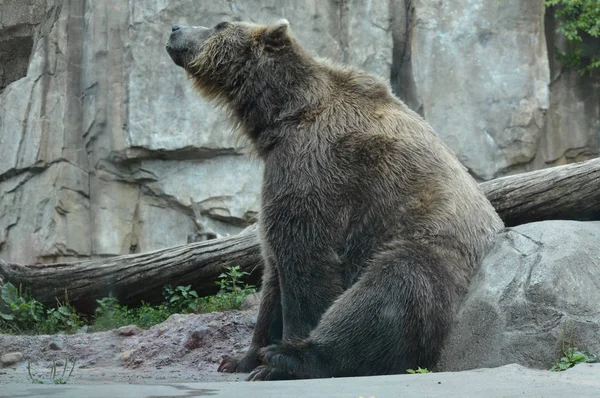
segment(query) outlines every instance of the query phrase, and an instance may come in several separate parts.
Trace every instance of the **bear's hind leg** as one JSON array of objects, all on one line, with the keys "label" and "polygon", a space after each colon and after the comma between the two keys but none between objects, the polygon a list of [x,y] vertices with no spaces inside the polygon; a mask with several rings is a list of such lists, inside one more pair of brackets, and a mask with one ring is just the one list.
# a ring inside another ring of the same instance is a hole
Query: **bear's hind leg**
[{"label": "bear's hind leg", "polygon": [[407,369],[434,366],[437,360],[450,325],[454,310],[461,291],[456,285],[450,265],[432,255],[430,250],[417,244],[405,244],[378,254],[371,262],[359,280],[330,307],[308,339],[298,342],[285,341],[262,349],[261,354],[265,365],[258,368],[249,376],[248,380],[260,380],[357,376],[405,373]]}]

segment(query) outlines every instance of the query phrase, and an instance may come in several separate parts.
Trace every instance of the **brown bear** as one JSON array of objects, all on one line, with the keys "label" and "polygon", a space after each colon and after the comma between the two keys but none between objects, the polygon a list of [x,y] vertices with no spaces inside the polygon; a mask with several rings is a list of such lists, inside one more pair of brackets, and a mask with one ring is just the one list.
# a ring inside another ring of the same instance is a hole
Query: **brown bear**
[{"label": "brown bear", "polygon": [[222,22],[211,28],[174,26],[166,49],[174,62],[185,69],[202,95],[227,107],[236,123],[265,163],[259,230],[265,267],[262,288],[262,300],[251,346],[243,357],[226,357],[218,369],[224,372],[250,372],[248,380],[264,380],[373,375],[402,373],[411,368],[435,366],[455,313],[468,288],[469,281],[503,223],[474,180],[424,120],[394,96],[386,82],[354,68],[336,65],[310,55],[295,40],[285,19],[269,26],[238,22]]}]

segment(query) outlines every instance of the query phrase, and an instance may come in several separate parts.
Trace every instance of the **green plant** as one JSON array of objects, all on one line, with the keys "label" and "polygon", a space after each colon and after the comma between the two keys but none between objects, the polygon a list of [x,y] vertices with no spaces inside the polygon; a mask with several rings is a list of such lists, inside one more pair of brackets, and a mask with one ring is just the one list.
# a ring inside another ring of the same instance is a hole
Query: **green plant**
[{"label": "green plant", "polygon": [[[71,369],[69,373],[65,378],[65,376],[67,369],[68,364],[68,360],[65,360],[63,371],[60,377],[57,377],[57,366],[56,361],[54,361],[51,370],[51,376],[52,380],[48,384],[66,384],[68,380],[73,372],[77,360],[73,360]],[[30,378],[34,384],[46,384],[43,380],[39,379],[33,377],[31,370],[31,363],[32,362],[28,361],[27,370],[28,370],[28,374]]]},{"label": "green plant", "polygon": [[[156,306],[143,302],[139,307],[131,308],[119,304],[117,299],[111,295],[97,300],[98,305],[91,323],[87,329],[91,332],[109,330],[133,324],[145,329],[162,322],[174,313],[201,313],[239,309],[245,297],[257,291],[254,286],[243,283],[242,278],[250,274],[242,271],[239,266],[230,266],[219,276],[220,280],[216,282],[220,289],[216,296],[201,297],[191,289],[191,285],[173,287],[169,285],[165,286],[163,292],[164,302]],[[72,333],[80,329],[86,322],[69,302],[66,290],[64,302],[57,301],[57,307],[48,309],[24,292],[22,287],[17,288],[8,282],[0,291],[0,332],[19,333],[29,332],[50,334],[60,332]]]},{"label": "green plant", "polygon": [[574,328],[574,323],[571,324],[571,331],[568,338],[566,337],[567,323],[565,320],[559,339],[557,341],[555,348],[555,363],[550,370],[553,371],[562,371],[570,368],[580,363],[589,363],[598,361],[598,356],[586,352],[580,351],[576,348],[572,346],[573,342]]},{"label": "green plant", "polygon": [[562,357],[554,365],[550,370],[553,371],[562,371],[570,368],[580,363],[587,363],[596,362],[598,358],[594,355],[584,352],[580,351],[575,348],[568,348]]},{"label": "green plant", "polygon": [[153,325],[158,324],[166,320],[172,314],[167,310],[165,305],[153,306],[144,302],[142,302],[141,306],[134,309],[133,312],[133,317],[135,318],[135,322],[131,322],[142,328],[148,328]]},{"label": "green plant", "polygon": [[131,324],[131,317],[127,308],[118,304],[118,299],[111,295],[110,295],[101,299],[97,300],[98,306],[95,310],[93,323],[89,330],[95,332],[113,329]]},{"label": "green plant", "polygon": [[174,288],[170,285],[164,287],[163,295],[166,301],[166,304],[169,310],[174,313],[187,313],[191,311],[193,312],[196,307],[196,304],[199,297],[196,291],[191,289],[191,285],[185,286],[178,286]]},{"label": "green plant", "polygon": [[242,271],[239,266],[227,266],[225,272],[219,275],[220,280],[215,282],[220,288],[219,292],[215,296],[203,297],[199,297],[196,291],[192,290],[190,285],[186,286],[179,286],[175,288],[169,285],[165,286],[163,294],[165,298],[165,306],[170,313],[202,313],[231,310],[240,308],[244,298],[248,295],[256,292],[255,286],[243,283],[242,279],[250,273]]},{"label": "green plant", "polygon": [[405,370],[410,374],[419,374],[432,373],[426,368],[424,368],[418,367],[417,370],[409,369]]},{"label": "green plant", "polygon": [[228,266],[226,272],[219,275],[220,280],[215,283],[220,286],[220,292],[216,295],[223,298],[229,305],[231,309],[239,309],[245,297],[256,292],[255,286],[242,283],[241,279],[249,274],[248,272],[240,271],[240,266]]},{"label": "green plant", "polygon": [[2,286],[0,290],[0,329],[20,333],[24,331],[33,329],[37,323],[41,320],[44,315],[44,309],[41,303],[30,297],[20,284],[19,289],[9,282]]},{"label": "green plant", "polygon": [[556,17],[558,21],[557,31],[566,37],[571,47],[566,51],[557,50],[557,58],[568,67],[577,69],[580,74],[590,73],[594,70],[600,67],[600,54],[593,54],[590,56],[584,56],[582,45],[585,35],[597,39],[600,35],[600,0],[546,0],[543,4],[547,7],[556,7]]},{"label": "green plant", "polygon": [[142,328],[146,328],[162,322],[168,318],[171,314],[167,309],[165,305],[153,306],[144,302],[137,308],[129,308],[119,304],[117,299],[111,295],[107,297],[97,300],[98,306],[95,311],[94,321],[90,328],[90,331],[103,331],[133,324]]},{"label": "green plant", "polygon": [[57,307],[46,310],[45,318],[38,323],[35,327],[36,331],[40,333],[50,334],[60,332],[74,333],[86,323],[84,321],[76,311],[74,307],[69,303],[67,291],[65,289],[65,297],[64,302],[61,303],[57,297]]}]

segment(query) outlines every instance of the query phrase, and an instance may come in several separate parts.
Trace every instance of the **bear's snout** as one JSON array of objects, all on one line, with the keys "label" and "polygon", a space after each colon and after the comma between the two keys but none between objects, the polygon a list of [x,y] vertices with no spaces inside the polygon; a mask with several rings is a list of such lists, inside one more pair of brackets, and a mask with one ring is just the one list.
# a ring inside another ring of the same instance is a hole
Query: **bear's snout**
[{"label": "bear's snout", "polygon": [[187,63],[191,62],[200,50],[204,41],[209,37],[213,30],[209,28],[192,26],[186,26],[175,24],[171,28],[171,34],[166,46],[166,50],[176,65],[185,68]]}]

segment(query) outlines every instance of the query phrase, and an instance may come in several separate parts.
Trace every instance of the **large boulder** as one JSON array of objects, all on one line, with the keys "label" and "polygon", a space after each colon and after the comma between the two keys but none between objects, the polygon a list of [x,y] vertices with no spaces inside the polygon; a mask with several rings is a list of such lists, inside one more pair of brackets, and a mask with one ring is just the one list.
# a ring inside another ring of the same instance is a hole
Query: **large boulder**
[{"label": "large boulder", "polygon": [[483,262],[479,271],[473,281],[467,298],[459,314],[438,367],[446,371],[455,371],[478,368],[493,367],[514,363],[529,367],[548,369],[553,365],[562,343],[595,354],[600,354],[600,222],[546,221],[509,228],[500,234],[492,250]]}]

